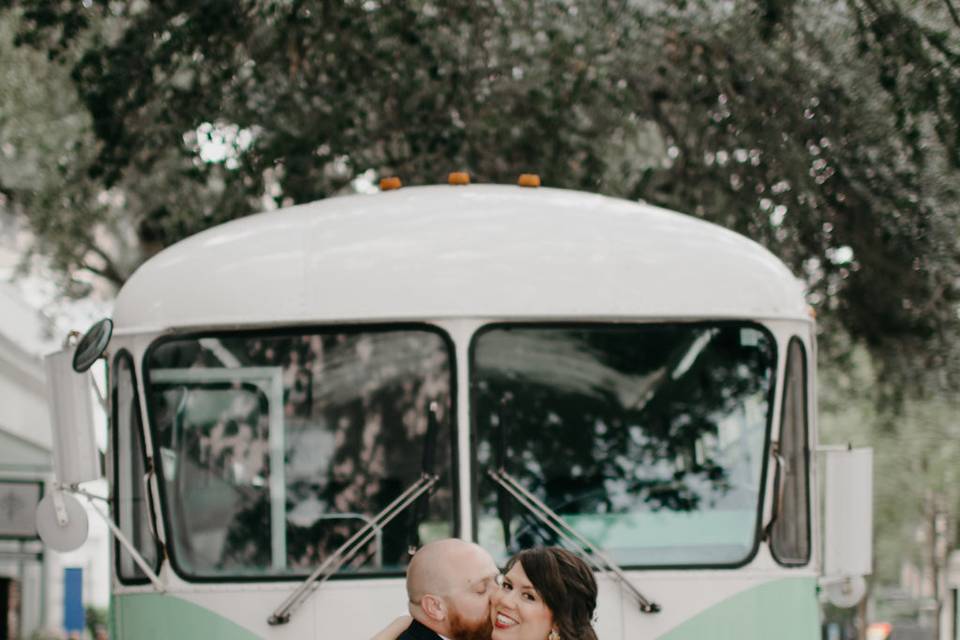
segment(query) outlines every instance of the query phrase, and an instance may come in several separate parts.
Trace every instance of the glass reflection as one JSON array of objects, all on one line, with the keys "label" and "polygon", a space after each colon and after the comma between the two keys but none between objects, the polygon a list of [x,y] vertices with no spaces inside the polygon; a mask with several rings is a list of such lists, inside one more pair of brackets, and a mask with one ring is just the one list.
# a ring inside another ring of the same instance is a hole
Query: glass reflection
[{"label": "glass reflection", "polygon": [[557,542],[542,525],[484,475],[486,467],[501,466],[620,564],[647,566],[732,564],[743,560],[752,552],[757,527],[763,457],[775,360],[772,337],[755,324],[714,324],[546,326],[515,325],[490,328],[475,338],[473,383],[480,476],[479,533],[483,545],[503,557],[523,547]]},{"label": "glass reflection", "polygon": [[[114,492],[117,521],[121,529],[151,568],[158,570],[158,547],[149,525],[151,515],[145,495],[144,475],[146,471],[142,433],[141,415],[134,376],[134,365],[129,353],[122,351],[115,360],[112,370],[112,404],[115,441],[115,484]],[[146,575],[123,546],[115,543],[117,573],[122,579],[133,581],[147,581]]]},{"label": "glass reflection", "polygon": [[441,476],[433,494],[415,509],[410,509],[384,528],[344,571],[401,571],[407,561],[407,545],[453,534],[450,419],[452,377],[448,346],[440,334],[426,330],[404,330],[320,332],[298,335],[240,334],[166,340],[149,352],[147,381],[151,416],[160,459],[168,521],[172,529],[174,561],[190,577],[307,574],[420,476],[429,403],[439,404],[435,471]]}]

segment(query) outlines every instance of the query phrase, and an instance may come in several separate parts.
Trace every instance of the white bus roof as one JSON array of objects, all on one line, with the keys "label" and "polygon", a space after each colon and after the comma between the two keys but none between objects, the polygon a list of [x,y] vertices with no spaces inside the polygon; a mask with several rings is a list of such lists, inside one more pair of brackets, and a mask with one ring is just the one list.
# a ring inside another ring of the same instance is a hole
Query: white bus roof
[{"label": "white bus roof", "polygon": [[465,317],[550,319],[733,318],[808,318],[802,283],[769,251],[747,238],[692,217],[643,204],[567,190],[487,185],[453,186],[409,187],[377,194],[338,197],[236,220],[193,236],[161,252],[141,266],[121,290],[114,309],[117,328],[124,333],[187,327],[370,321],[378,322]]}]

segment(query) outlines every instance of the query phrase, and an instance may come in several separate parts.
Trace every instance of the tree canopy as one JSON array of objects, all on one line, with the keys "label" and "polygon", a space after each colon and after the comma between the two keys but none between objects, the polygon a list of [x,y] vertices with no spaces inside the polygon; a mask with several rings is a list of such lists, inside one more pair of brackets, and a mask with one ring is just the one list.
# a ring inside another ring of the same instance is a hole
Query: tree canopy
[{"label": "tree canopy", "polygon": [[[584,189],[671,207],[732,228],[766,245],[805,279],[828,338],[837,329],[872,348],[893,391],[907,381],[932,381],[943,388],[958,389],[958,169],[960,165],[960,21],[951,0],[903,3],[896,0],[756,0],[722,4],[711,0],[604,1],[480,0],[381,2],[287,0],[110,2],[106,0],[2,0],[5,24],[16,24],[16,50],[46,53],[45,73],[71,80],[58,93],[83,109],[65,161],[42,171],[46,182],[25,184],[0,174],[7,205],[27,217],[38,238],[38,250],[54,256],[65,274],[90,271],[118,285],[151,253],[205,227],[267,208],[330,197],[382,176],[399,174],[407,185],[439,182],[449,170],[466,169],[480,182],[513,182],[520,172],[539,172],[548,186]],[[39,138],[8,142],[11,123],[0,122],[4,144],[30,146]],[[122,240],[102,243],[105,233]]]},{"label": "tree canopy", "polygon": [[[950,539],[960,544],[956,411],[960,401],[960,20],[954,0],[398,0],[199,0],[0,0],[0,212],[19,216],[36,236],[34,251],[50,258],[69,294],[82,295],[95,277],[118,287],[148,256],[194,232],[250,213],[350,192],[394,174],[409,185],[441,182],[450,170],[468,170],[478,182],[514,182],[520,172],[539,172],[545,185],[588,190],[670,207],[737,230],[768,247],[806,281],[820,329],[822,441],[871,443],[876,449],[876,579],[894,583],[903,557],[934,568],[943,561],[930,552],[938,513],[949,517]],[[519,421],[543,422],[535,405]]]}]

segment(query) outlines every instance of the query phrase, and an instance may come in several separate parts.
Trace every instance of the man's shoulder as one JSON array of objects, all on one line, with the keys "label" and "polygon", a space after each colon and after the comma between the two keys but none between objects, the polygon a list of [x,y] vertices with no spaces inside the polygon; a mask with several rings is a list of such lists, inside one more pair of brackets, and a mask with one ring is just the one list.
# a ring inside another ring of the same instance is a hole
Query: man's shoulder
[{"label": "man's shoulder", "polygon": [[440,640],[440,636],[436,633],[422,624],[415,620],[413,620],[411,624],[396,640]]}]

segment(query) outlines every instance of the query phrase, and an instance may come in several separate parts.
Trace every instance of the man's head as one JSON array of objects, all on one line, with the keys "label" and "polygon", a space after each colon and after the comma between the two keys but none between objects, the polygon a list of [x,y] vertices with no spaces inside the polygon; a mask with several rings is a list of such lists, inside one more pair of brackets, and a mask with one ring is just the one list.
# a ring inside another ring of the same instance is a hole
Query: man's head
[{"label": "man's head", "polygon": [[496,588],[496,581],[499,571],[492,557],[481,546],[456,539],[445,539],[427,544],[414,555],[407,569],[407,589],[411,615],[422,624],[439,634],[455,640],[489,640],[491,633],[489,606],[490,596]]}]

